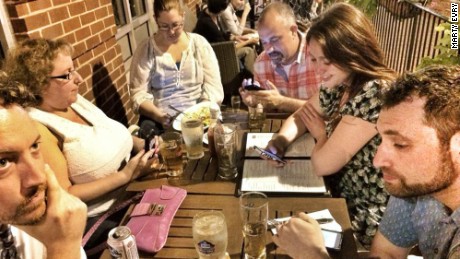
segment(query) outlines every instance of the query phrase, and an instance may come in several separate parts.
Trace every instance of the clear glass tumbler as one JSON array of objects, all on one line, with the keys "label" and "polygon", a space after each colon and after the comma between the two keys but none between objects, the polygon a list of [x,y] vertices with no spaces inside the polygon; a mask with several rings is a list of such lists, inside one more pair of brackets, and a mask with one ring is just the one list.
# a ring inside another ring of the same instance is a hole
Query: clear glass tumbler
[{"label": "clear glass tumbler", "polygon": [[192,226],[194,244],[200,259],[222,259],[227,258],[226,252],[227,248],[228,236],[227,227],[224,214],[221,212],[212,210],[210,211],[204,211],[199,213],[194,216]]}]

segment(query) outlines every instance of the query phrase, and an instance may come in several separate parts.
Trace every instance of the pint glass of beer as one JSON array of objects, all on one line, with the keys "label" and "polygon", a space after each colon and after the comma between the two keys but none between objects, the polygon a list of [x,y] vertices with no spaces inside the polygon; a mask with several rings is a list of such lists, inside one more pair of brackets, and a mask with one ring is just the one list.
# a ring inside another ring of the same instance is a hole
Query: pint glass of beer
[{"label": "pint glass of beer", "polygon": [[244,252],[244,259],[259,259],[266,258],[266,238],[268,214],[268,198],[264,193],[258,192],[248,192],[240,196],[240,211],[243,222]]}]

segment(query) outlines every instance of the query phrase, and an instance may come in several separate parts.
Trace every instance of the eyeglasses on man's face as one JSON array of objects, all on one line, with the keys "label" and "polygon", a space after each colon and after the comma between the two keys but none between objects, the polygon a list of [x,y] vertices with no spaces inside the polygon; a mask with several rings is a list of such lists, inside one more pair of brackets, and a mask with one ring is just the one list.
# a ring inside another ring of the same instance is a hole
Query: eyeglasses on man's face
[{"label": "eyeglasses on man's face", "polygon": [[158,29],[162,31],[175,31],[183,27],[184,23],[182,22],[177,22],[172,24],[168,24],[159,22],[157,22],[158,24]]},{"label": "eyeglasses on man's face", "polygon": [[60,75],[56,76],[49,76],[50,79],[56,79],[71,80],[73,78],[73,74],[76,73],[76,70],[72,70],[70,71],[65,74]]}]

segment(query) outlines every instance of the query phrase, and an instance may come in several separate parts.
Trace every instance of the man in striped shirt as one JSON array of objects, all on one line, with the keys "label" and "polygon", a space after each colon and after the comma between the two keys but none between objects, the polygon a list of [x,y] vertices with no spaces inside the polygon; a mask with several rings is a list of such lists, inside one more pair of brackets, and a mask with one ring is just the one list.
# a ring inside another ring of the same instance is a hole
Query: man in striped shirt
[{"label": "man in striped shirt", "polygon": [[[260,103],[268,110],[276,110],[280,111],[293,112],[303,105],[305,101],[317,93],[320,81],[313,68],[309,55],[305,38],[305,34],[301,32],[295,20],[295,16],[291,8],[286,4],[280,2],[276,2],[267,6],[262,13],[258,22],[258,32],[265,50],[258,57],[254,66],[254,80],[259,83],[263,91],[246,91],[244,87],[240,88],[240,93],[245,104],[249,106],[254,106]],[[243,82],[243,86],[248,84],[247,80]]]}]

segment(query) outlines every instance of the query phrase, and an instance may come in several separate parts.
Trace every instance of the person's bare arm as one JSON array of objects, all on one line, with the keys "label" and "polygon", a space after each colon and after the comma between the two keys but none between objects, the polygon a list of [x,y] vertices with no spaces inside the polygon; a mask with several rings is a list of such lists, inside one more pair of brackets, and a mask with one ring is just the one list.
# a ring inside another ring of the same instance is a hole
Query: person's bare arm
[{"label": "person's bare arm", "polygon": [[42,147],[41,152],[46,163],[48,163],[55,173],[59,183],[63,189],[76,196],[85,202],[99,197],[129,182],[139,176],[144,167],[148,169],[147,161],[147,157],[151,157],[156,150],[152,150],[146,153],[142,150],[134,157],[127,164],[119,173],[112,174],[103,178],[90,182],[82,184],[72,184],[69,177],[67,162],[59,146],[59,141],[43,124],[37,123],[38,130],[41,136]]},{"label": "person's bare arm", "polygon": [[87,210],[86,206],[81,200],[62,189],[57,181],[54,173],[47,165],[45,170],[48,186],[47,193],[47,208],[45,218],[38,223],[33,225],[23,226],[16,226],[41,242],[46,248],[48,259],[58,259],[62,258],[77,259],[81,258],[81,243],[87,216]]},{"label": "person's bare arm", "polygon": [[163,125],[163,127],[168,128],[171,126],[171,116],[163,111],[163,110],[154,105],[151,101],[148,100],[143,102],[139,105],[139,113]]},{"label": "person's bare arm", "polygon": [[379,230],[374,237],[371,247],[369,258],[390,259],[398,259],[407,258],[408,254],[409,254],[410,250],[409,248],[405,248],[399,247],[390,242]]}]

